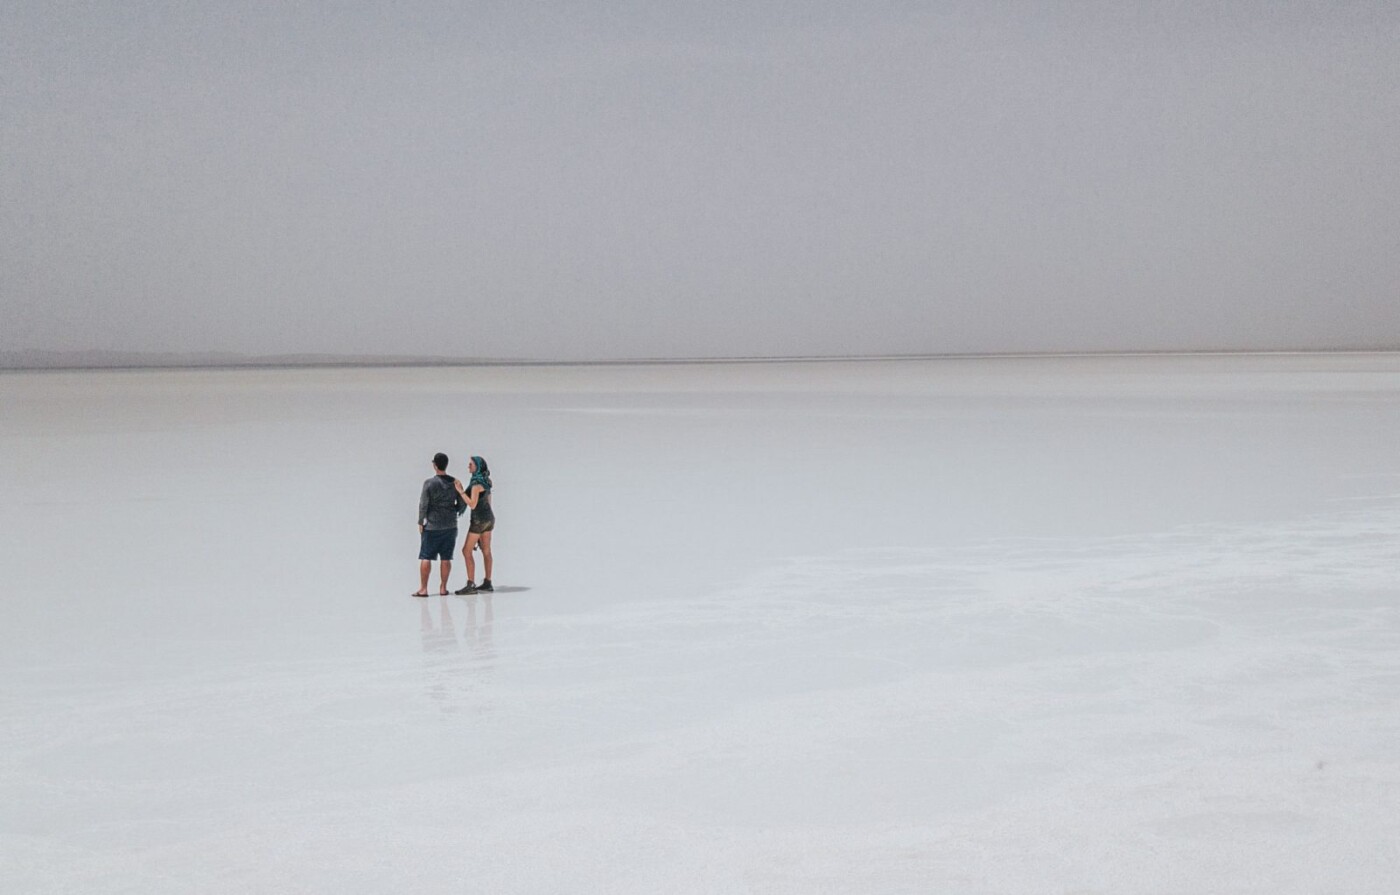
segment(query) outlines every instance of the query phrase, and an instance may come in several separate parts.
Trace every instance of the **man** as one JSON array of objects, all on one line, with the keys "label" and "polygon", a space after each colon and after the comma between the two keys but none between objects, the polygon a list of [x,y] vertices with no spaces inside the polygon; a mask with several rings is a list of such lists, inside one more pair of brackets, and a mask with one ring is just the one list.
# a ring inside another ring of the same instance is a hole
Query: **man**
[{"label": "man", "polygon": [[411,596],[426,597],[432,562],[435,558],[440,560],[440,595],[448,595],[448,585],[457,532],[457,518],[466,506],[459,493],[456,479],[445,473],[449,460],[444,453],[439,452],[433,456],[432,464],[435,474],[424,482],[420,495],[418,514],[418,525],[420,533],[420,588]]}]

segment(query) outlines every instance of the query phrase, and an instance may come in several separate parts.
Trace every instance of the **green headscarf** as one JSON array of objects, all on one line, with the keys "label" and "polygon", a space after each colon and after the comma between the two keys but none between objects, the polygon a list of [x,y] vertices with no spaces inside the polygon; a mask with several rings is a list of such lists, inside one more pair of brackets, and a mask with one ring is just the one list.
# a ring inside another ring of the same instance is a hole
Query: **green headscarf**
[{"label": "green headscarf", "polygon": [[483,457],[473,455],[471,459],[474,463],[476,468],[472,475],[467,489],[469,494],[472,486],[479,485],[483,488],[485,493],[489,494],[492,489],[491,479],[489,469]]}]

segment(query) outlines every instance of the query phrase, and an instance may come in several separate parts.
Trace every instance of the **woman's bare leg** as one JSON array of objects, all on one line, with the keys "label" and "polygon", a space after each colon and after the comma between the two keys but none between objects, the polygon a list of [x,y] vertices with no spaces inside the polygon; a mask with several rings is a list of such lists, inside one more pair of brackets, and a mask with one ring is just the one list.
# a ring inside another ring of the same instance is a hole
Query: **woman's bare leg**
[{"label": "woman's bare leg", "polygon": [[473,555],[473,551],[481,535],[474,533],[469,533],[463,548],[463,552],[469,584],[475,582],[475,564]]},{"label": "woman's bare leg", "polygon": [[488,531],[480,535],[480,541],[484,570],[484,579],[488,580],[492,578],[493,564],[493,558],[491,546],[492,538],[492,532]]}]

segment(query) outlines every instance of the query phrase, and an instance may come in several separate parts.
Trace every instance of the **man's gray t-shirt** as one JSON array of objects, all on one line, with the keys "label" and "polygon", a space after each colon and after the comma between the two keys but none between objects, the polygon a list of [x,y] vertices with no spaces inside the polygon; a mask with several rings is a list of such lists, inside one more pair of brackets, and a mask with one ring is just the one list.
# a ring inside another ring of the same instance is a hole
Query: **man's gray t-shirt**
[{"label": "man's gray t-shirt", "polygon": [[455,478],[444,474],[431,477],[425,481],[421,492],[418,513],[418,522],[427,530],[457,529],[457,517],[466,505],[456,491]]}]

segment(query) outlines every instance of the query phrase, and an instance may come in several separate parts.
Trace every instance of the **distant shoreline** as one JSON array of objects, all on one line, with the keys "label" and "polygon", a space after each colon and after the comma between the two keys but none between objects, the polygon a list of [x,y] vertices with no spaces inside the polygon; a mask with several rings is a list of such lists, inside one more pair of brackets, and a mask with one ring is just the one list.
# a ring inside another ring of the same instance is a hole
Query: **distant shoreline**
[{"label": "distant shoreline", "polygon": [[605,367],[829,363],[907,361],[1080,359],[1202,357],[1281,357],[1382,355],[1400,353],[1400,348],[1216,350],[941,353],[919,354],[701,357],[682,358],[523,359],[377,356],[299,355],[246,356],[223,354],[195,355],[149,354],[106,352],[0,352],[0,373],[330,369],[520,367]]}]

